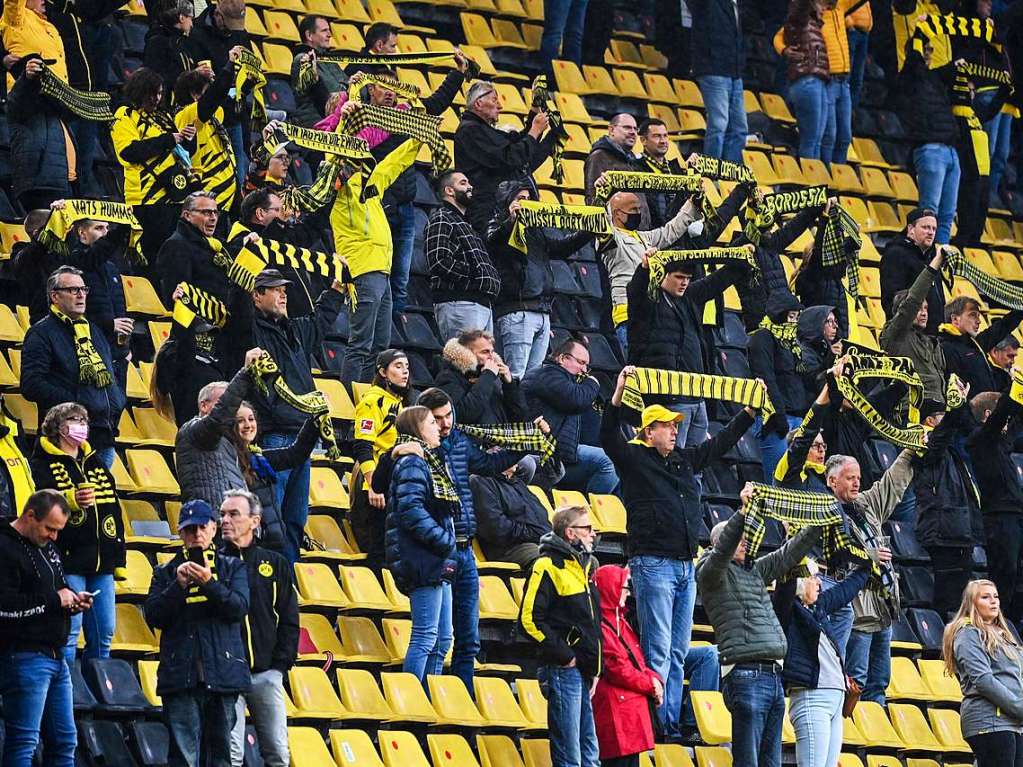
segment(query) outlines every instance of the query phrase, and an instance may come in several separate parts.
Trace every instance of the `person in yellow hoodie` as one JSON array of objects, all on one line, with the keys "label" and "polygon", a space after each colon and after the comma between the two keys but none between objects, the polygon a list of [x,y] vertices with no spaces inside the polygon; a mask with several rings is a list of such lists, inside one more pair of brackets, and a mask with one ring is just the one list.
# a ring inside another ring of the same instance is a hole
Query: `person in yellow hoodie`
[{"label": "person in yellow hoodie", "polygon": [[[373,375],[374,356],[390,345],[392,300],[389,277],[392,265],[393,246],[391,232],[382,203],[383,193],[415,160],[423,142],[410,138],[385,157],[369,173],[345,170],[330,216],[336,253],[348,262],[358,295],[357,308],[348,310],[350,327],[347,353],[340,376],[343,382],[366,381]],[[345,117],[361,105],[349,101],[342,110],[342,125]]]}]

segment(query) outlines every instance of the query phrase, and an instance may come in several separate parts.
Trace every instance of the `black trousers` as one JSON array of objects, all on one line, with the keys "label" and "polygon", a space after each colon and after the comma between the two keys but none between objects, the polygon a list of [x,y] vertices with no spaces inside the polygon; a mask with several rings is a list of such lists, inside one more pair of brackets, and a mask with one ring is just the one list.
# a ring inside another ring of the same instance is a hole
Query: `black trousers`
[{"label": "black trousers", "polygon": [[382,564],[385,560],[385,525],[386,509],[377,509],[370,505],[367,491],[362,488],[361,472],[357,481],[357,486],[351,493],[350,499],[349,519],[356,542],[361,552],[366,554],[370,562]]},{"label": "black trousers", "polygon": [[931,558],[931,567],[934,577],[934,608],[944,620],[948,619],[948,614],[958,609],[965,587],[971,576],[972,548],[962,547],[928,546],[926,548]]},{"label": "black trousers", "polygon": [[[989,157],[979,155],[987,152],[986,135],[981,138],[982,131],[974,131],[970,126],[967,117],[956,117],[960,127],[960,140],[957,149],[960,161],[961,174],[957,201],[958,226],[955,242],[964,247],[976,246],[983,235],[989,202]],[[979,139],[979,144],[974,142]]]},{"label": "black trousers", "polygon": [[978,767],[1023,767],[1023,735],[1012,732],[1000,731],[973,736],[966,739],[973,751]]},{"label": "black trousers", "polygon": [[986,548],[988,561],[989,577],[996,585],[1006,614],[1014,623],[1020,619],[1023,605],[1020,600],[1015,598],[1016,589],[1020,579],[1020,557],[1023,552],[1023,517],[1011,514],[995,514],[985,516],[984,523],[987,542]]},{"label": "black trousers", "polygon": [[601,759],[601,767],[638,767],[639,763],[639,754],[632,754],[634,755],[629,755],[606,759]]}]

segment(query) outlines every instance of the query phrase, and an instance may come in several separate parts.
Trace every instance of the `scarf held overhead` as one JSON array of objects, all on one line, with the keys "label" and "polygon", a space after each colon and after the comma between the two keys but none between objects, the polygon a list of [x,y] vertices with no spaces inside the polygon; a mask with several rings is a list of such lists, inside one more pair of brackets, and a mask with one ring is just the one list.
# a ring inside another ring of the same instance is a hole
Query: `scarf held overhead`
[{"label": "scarf held overhead", "polygon": [[671,265],[706,263],[743,263],[750,267],[751,273],[750,279],[754,283],[759,282],[760,272],[753,245],[736,247],[715,247],[691,250],[667,250],[659,251],[649,258],[649,275],[648,294],[653,301]]},{"label": "scarf held overhead", "polygon": [[490,425],[481,425],[459,424],[457,428],[469,437],[488,446],[494,446],[526,453],[535,453],[541,456],[541,464],[546,464],[554,455],[556,443],[553,437],[544,433],[533,421]]},{"label": "scarf held overhead", "polygon": [[103,92],[92,92],[79,90],[73,87],[53,73],[50,69],[46,68],[42,73],[40,80],[40,86],[42,95],[52,99],[77,117],[90,121],[103,122],[113,122],[115,118],[110,109],[110,94]]},{"label": "scarf held overhead", "polygon": [[70,199],[64,201],[64,205],[60,208],[51,209],[47,222],[39,234],[40,242],[50,251],[61,256],[66,256],[69,252],[67,237],[76,222],[86,219],[130,227],[129,247],[136,261],[144,262],[139,248],[142,232],[142,227],[129,206],[121,203],[96,200]]},{"label": "scarf held overhead", "polygon": [[186,282],[178,283],[177,288],[182,291],[181,297],[175,301],[173,309],[173,321],[185,328],[190,328],[197,317],[207,323],[219,329],[225,326],[228,315],[227,307],[221,301],[202,290]]},{"label": "scarf held overhead", "polygon": [[55,305],[51,305],[51,313],[72,330],[79,371],[79,382],[84,385],[99,388],[105,388],[112,383],[113,379],[91,338],[91,326],[89,322],[84,316],[74,320],[60,311]]},{"label": "scarf held overhead", "polygon": [[525,228],[554,228],[588,232],[605,237],[613,232],[605,209],[601,207],[582,205],[563,205],[527,200],[522,200],[518,211],[509,244],[524,253],[527,249],[525,237]]},{"label": "scarf held overhead", "polygon": [[[850,361],[845,364],[842,375],[833,380],[843,397],[874,431],[886,440],[900,447],[907,448],[922,454],[926,446],[924,428],[918,425],[919,407],[923,400],[923,385],[909,358],[850,354]],[[911,425],[905,428],[897,426],[877,412],[860,388],[859,381],[875,378],[896,381],[906,384],[910,390],[910,405],[909,412]]]},{"label": "scarf held overhead", "polygon": [[696,173],[688,174],[674,174],[628,171],[604,171],[595,187],[595,199],[603,203],[618,191],[641,192],[685,192],[696,193],[702,191],[703,177]]},{"label": "scarf held overhead", "polygon": [[264,143],[269,155],[272,156],[286,147],[289,142],[301,147],[331,155],[338,155],[360,161],[368,161],[374,159],[365,140],[355,136],[318,130],[285,123],[276,123],[274,129]]},{"label": "scarf held overhead", "polygon": [[942,270],[942,276],[947,286],[951,289],[955,277],[960,277],[973,284],[980,293],[1001,305],[1014,310],[1023,309],[1023,289],[986,273],[973,264],[955,247],[944,245],[945,260]]},{"label": "scarf held overhead", "polygon": [[626,378],[622,399],[624,405],[640,412],[645,406],[643,395],[667,395],[722,400],[734,402],[760,411],[764,420],[770,418],[775,412],[765,385],[762,381],[707,374],[703,374],[645,368],[636,368],[636,372]]},{"label": "scarf held overhead", "polygon": [[390,107],[367,105],[360,105],[355,111],[347,115],[338,127],[338,132],[351,134],[355,134],[367,127],[373,126],[381,128],[392,134],[406,136],[422,141],[430,147],[434,174],[439,175],[451,167],[451,158],[439,132],[441,117],[416,110],[401,110]]},{"label": "scarf held overhead", "polygon": [[236,67],[234,87],[236,102],[240,103],[244,98],[246,86],[251,84],[253,102],[251,116],[258,125],[266,124],[265,97],[264,90],[267,80],[261,69],[262,63],[253,51],[244,47],[240,49],[238,58],[235,63]]},{"label": "scarf held overhead", "polygon": [[742,164],[700,154],[697,154],[687,162],[691,167],[702,176],[717,180],[744,182],[755,182],[755,178],[751,169]]},{"label": "scarf held overhead", "polygon": [[546,113],[549,119],[549,125],[554,139],[551,149],[552,170],[551,177],[556,183],[561,184],[564,180],[564,171],[562,163],[562,159],[566,145],[567,135],[564,129],[562,116],[549,92],[546,73],[536,76],[531,86],[531,106],[534,111],[541,111]]}]

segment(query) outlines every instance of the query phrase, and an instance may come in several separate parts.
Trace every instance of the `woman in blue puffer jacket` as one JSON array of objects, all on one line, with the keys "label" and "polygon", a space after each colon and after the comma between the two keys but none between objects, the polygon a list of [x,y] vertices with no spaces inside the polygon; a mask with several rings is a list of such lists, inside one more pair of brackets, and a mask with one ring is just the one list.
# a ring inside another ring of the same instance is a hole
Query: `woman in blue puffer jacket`
[{"label": "woman in blue puffer jacket", "polygon": [[458,501],[443,458],[434,452],[440,445],[439,429],[430,409],[420,406],[405,408],[398,416],[395,424],[400,441],[419,445],[420,451],[396,456],[388,492],[385,539],[387,564],[399,588],[410,597],[412,622],[411,639],[402,670],[411,673],[425,683],[426,675],[441,673],[444,658],[452,642],[452,602],[451,581],[455,572],[455,535],[453,518]]}]

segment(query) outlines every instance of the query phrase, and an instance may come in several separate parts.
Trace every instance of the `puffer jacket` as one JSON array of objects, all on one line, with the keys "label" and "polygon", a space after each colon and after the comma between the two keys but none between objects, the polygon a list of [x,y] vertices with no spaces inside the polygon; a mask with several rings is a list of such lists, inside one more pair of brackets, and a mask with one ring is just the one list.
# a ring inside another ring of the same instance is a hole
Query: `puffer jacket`
[{"label": "puffer jacket", "polygon": [[[113,477],[88,442],[82,444],[77,458],[70,456],[45,437],[41,437],[30,464],[37,489],[55,489],[63,495],[71,509],[66,525],[59,533],[56,543],[66,573],[78,575],[110,574],[125,565],[126,551],[124,526]],[[85,482],[94,485],[96,503],[90,507],[82,509],[75,500],[75,490]]]},{"label": "puffer jacket", "polygon": [[251,683],[250,672],[242,639],[241,624],[248,612],[250,594],[245,564],[237,558],[216,552],[214,561],[216,576],[191,594],[180,586],[176,579],[176,569],[187,560],[182,549],[167,563],[154,569],[152,581],[144,606],[145,620],[151,628],[161,630],[157,690],[158,695],[195,690],[200,687],[210,692],[226,694],[248,692]]},{"label": "puffer jacket", "polygon": [[500,424],[528,420],[528,410],[519,380],[514,378],[509,383],[488,370],[481,369],[473,352],[453,338],[446,343],[442,355],[442,366],[435,380],[435,385],[447,393],[461,423],[485,425]]},{"label": "puffer jacket", "polygon": [[962,734],[966,738],[981,734],[1004,731],[1023,732],[1023,682],[1017,650],[1010,652],[999,648],[992,656],[985,648],[984,637],[978,628],[968,623],[956,632],[953,643],[957,677],[963,693],[960,716]]},{"label": "puffer jacket", "polygon": [[941,343],[938,338],[915,326],[915,318],[938,276],[938,272],[928,266],[918,275],[906,297],[893,316],[887,321],[880,334],[879,340],[882,350],[894,356],[905,356],[911,359],[924,387],[924,397],[938,402],[945,402],[945,361]]},{"label": "puffer jacket", "polygon": [[600,387],[595,378],[588,376],[577,379],[556,362],[548,360],[538,367],[527,372],[522,383],[531,417],[543,416],[550,427],[552,435],[557,442],[556,456],[565,463],[576,463],[584,414],[591,409],[600,392]]},{"label": "puffer jacket", "polygon": [[718,644],[722,666],[740,663],[782,661],[787,653],[787,641],[768,594],[767,585],[791,571],[819,540],[819,528],[807,527],[775,551],[759,558],[750,567],[734,562],[732,558],[742,538],[745,516],[737,513],[730,518],[714,547],[704,551],[696,565],[697,584]]},{"label": "puffer jacket", "polygon": [[745,54],[744,37],[741,19],[745,0],[691,0],[688,5],[692,18],[692,74],[695,79],[706,75],[741,78],[745,68]]},{"label": "puffer jacket", "polygon": [[[831,305],[809,306],[802,311],[797,322],[797,340],[800,346],[801,356],[797,368],[803,383],[807,403],[812,402],[819,393],[824,384],[823,374],[834,365],[835,355],[824,335],[824,322],[834,310]],[[835,340],[843,338],[839,332]]]},{"label": "puffer jacket", "polygon": [[420,587],[436,585],[452,579],[456,568],[453,558],[455,550],[455,534],[452,503],[437,498],[429,467],[425,460],[413,454],[400,457],[393,467],[387,505],[385,541],[387,564],[402,592],[408,594]]},{"label": "puffer jacket", "polygon": [[822,32],[827,54],[830,72],[832,76],[847,76],[851,68],[851,59],[846,28],[845,10],[853,4],[853,0],[839,0],[830,8],[823,8],[821,12]]},{"label": "puffer jacket", "polygon": [[602,669],[602,648],[600,622],[601,609],[599,594],[591,581],[597,562],[592,555],[575,549],[566,541],[552,532],[541,539],[539,558],[533,563],[520,608],[519,622],[527,635],[538,644],[537,659],[542,664],[563,666],[574,658],[581,674],[587,678],[600,676]]},{"label": "puffer jacket", "polygon": [[[15,198],[27,191],[41,192],[46,191],[52,192],[55,198],[72,196],[69,175],[67,142],[72,140],[64,122],[65,117],[50,98],[42,96],[40,88],[41,80],[20,76],[8,94],[7,113],[10,125],[10,154],[11,188]],[[34,12],[25,12],[25,17],[37,17]]]},{"label": "puffer jacket", "polygon": [[63,42],[58,29],[42,15],[29,9],[25,0],[4,0],[2,16],[0,16],[0,34],[2,34],[5,52],[21,58],[35,53],[50,62],[47,66],[62,80],[69,83],[69,78]]},{"label": "puffer jacket", "polygon": [[951,89],[954,76],[954,67],[950,64],[937,68],[929,68],[920,55],[911,49],[907,51],[905,63],[897,78],[897,113],[904,127],[908,141],[915,147],[933,143],[956,147],[959,135],[956,118],[952,113]]},{"label": "puffer jacket", "polygon": [[[782,52],[787,62],[787,78],[793,82],[804,76],[812,76],[826,81],[830,79],[827,51],[822,32],[821,19],[814,13],[803,23],[797,23],[790,15],[780,33],[783,47]],[[777,50],[778,40],[776,35],[775,46]]]}]

